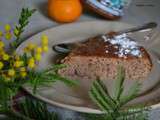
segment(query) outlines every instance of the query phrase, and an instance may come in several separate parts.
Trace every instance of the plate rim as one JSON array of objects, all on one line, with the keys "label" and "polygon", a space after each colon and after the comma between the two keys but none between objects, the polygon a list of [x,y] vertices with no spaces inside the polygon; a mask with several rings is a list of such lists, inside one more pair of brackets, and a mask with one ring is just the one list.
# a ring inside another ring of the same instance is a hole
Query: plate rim
[{"label": "plate rim", "polygon": [[[84,113],[89,113],[102,114],[103,112],[99,109],[91,108],[87,107],[83,107],[72,105],[67,104],[50,100],[41,96],[40,95],[31,93],[32,92],[28,90],[23,86],[22,88],[29,94],[33,97],[40,100],[45,102],[53,106],[55,106],[71,110]],[[62,27],[63,29],[63,27],[67,27],[71,25],[73,25],[71,26],[83,24],[86,23],[84,24],[89,23],[93,23],[91,24],[99,22],[100,23],[105,23],[109,24],[112,23],[110,24],[116,23],[116,24],[120,23],[125,24],[129,26],[133,26],[136,24],[131,24],[119,21],[112,21],[98,20],[94,20],[92,21],[85,21],[74,23],[70,23],[57,26],[48,28],[43,30],[39,32],[34,34],[23,42],[16,50],[16,52],[19,51],[19,50],[21,47],[22,46],[28,41],[29,41],[33,40],[31,39],[38,36],[43,33],[48,32],[55,29]],[[160,102],[159,102],[157,103],[156,103],[150,106],[152,108],[150,109],[155,109],[159,107],[160,107]]]}]

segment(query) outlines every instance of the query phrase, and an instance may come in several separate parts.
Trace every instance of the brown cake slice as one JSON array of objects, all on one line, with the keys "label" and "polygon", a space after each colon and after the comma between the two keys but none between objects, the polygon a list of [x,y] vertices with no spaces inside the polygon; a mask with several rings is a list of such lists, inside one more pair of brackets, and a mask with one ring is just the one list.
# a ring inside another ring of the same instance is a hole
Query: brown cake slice
[{"label": "brown cake slice", "polygon": [[144,48],[144,47],[140,46],[134,41],[130,38],[123,34],[124,35],[115,36],[111,38],[108,38],[104,35],[100,37],[99,36],[97,37],[91,38],[84,43],[81,44],[76,46],[68,56],[64,58],[61,62],[62,63],[67,65],[67,67],[60,70],[59,73],[64,76],[68,77],[72,79],[83,79],[85,78],[94,80],[98,78],[102,80],[110,80],[115,79],[116,73],[117,75],[117,70],[118,66],[123,66],[125,69],[126,75],[126,79],[135,80],[142,80],[146,78],[150,72],[152,67],[152,65],[149,54],[147,52]]}]

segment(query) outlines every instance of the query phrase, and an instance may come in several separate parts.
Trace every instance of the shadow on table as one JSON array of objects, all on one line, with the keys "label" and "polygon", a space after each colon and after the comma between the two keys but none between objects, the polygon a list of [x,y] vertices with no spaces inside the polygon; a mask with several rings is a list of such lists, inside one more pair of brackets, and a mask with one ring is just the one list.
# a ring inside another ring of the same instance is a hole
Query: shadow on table
[{"label": "shadow on table", "polygon": [[88,16],[91,17],[103,19],[105,18],[100,15],[96,13],[90,9],[86,7],[83,7],[83,13]]},{"label": "shadow on table", "polygon": [[37,5],[36,6],[38,11],[44,16],[48,18],[49,18],[48,14],[47,13],[47,0],[46,2],[45,1],[37,3]]}]

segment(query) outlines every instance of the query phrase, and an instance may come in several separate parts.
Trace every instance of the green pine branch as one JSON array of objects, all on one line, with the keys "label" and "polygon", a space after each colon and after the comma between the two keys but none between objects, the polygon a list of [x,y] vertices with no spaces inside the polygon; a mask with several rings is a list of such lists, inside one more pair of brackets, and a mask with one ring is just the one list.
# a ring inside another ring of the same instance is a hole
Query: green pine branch
[{"label": "green pine branch", "polygon": [[[124,74],[124,70],[121,68],[119,68],[119,70],[121,74],[118,73],[119,76],[115,84],[117,84],[114,86],[119,86],[117,90],[119,90],[114,92],[119,94],[114,94],[120,97],[111,96],[108,92],[107,88],[105,86],[102,81],[98,80],[94,81],[90,91],[89,94],[91,98],[91,99],[106,113],[101,115],[91,114],[85,114],[85,116],[86,120],[133,120],[147,120],[148,116],[149,108],[147,107],[141,106],[135,107],[131,107],[123,109],[123,106],[127,103],[132,100],[137,96],[140,89],[140,84],[137,83],[137,82],[130,88],[132,88],[128,93],[127,95],[124,95],[123,91],[121,92],[119,92],[123,89],[119,89],[124,87],[123,84],[125,77],[123,76]],[[48,112],[46,107],[44,104],[40,104],[37,100],[38,103],[35,104],[33,101],[28,99],[25,103],[21,104],[20,103],[20,108],[23,115],[31,118],[35,118],[39,120],[44,120],[41,118],[47,118],[47,120],[58,120],[56,113],[52,113]],[[53,73],[54,75],[56,71],[57,72],[58,69],[65,67],[66,66],[60,65],[56,65],[44,71],[48,74],[46,75]],[[51,81],[46,80],[46,82],[44,82],[44,79],[41,79],[41,80],[37,82],[37,86],[42,85],[48,85],[48,82],[54,82],[58,80],[52,79]],[[33,81],[29,84],[35,85],[34,80],[30,80]],[[40,74],[35,73],[34,75],[40,76]],[[41,78],[46,77],[41,74],[42,75]],[[71,82],[72,84],[72,81],[68,81],[69,83]],[[32,78],[36,78],[35,76]]]},{"label": "green pine branch", "polygon": [[50,85],[55,82],[60,81],[70,86],[76,85],[79,83],[75,80],[72,80],[65,78],[61,76],[57,73],[58,69],[62,68],[63,65],[64,68],[64,65],[59,64],[61,65],[54,65],[50,68],[46,70],[42,71],[29,71],[29,72],[26,79],[20,79],[22,80],[16,79],[12,80],[8,82],[6,82],[4,78],[1,75],[0,78],[0,89],[1,87],[0,94],[0,112],[5,112],[9,110],[11,106],[9,104],[13,96],[18,92],[19,88],[25,84],[29,84],[33,89],[33,93],[36,93],[37,88],[41,86],[46,86]]},{"label": "green pine branch", "polygon": [[58,120],[58,118],[57,114],[53,112],[49,112],[47,108],[47,105],[44,103],[37,101],[33,101],[32,99],[28,98],[26,98],[24,102],[20,103],[18,106],[20,110],[20,113],[25,116],[31,119],[38,120]]},{"label": "green pine branch", "polygon": [[122,106],[135,98],[136,98],[140,90],[141,86],[141,84],[137,82],[135,82],[130,88],[127,93],[129,94],[125,95],[121,95],[120,100],[121,101],[119,101],[121,106]]},{"label": "green pine branch", "polygon": [[[136,98],[140,90],[141,86],[142,85],[137,82],[136,82],[132,85],[130,89],[127,93],[127,94],[128,95],[124,94],[124,88],[125,72],[123,68],[119,66],[118,70],[117,79],[114,86],[114,93],[113,97],[109,94],[107,89],[103,83],[102,81],[98,80],[94,81],[89,92],[90,97],[95,104],[103,111],[106,113],[102,116],[102,119],[107,120],[146,120],[147,118],[147,114],[149,110],[147,107],[147,109],[144,107],[133,108],[123,109],[126,104],[135,98]],[[140,118],[142,119],[139,119]]]},{"label": "green pine branch", "polygon": [[33,89],[33,93],[36,93],[37,88],[40,86],[46,86],[50,85],[55,82],[60,81],[66,84],[67,85],[71,86],[78,85],[78,81],[76,80],[71,80],[61,76],[61,75],[58,74],[58,70],[62,68],[63,67],[65,66],[61,64],[57,65],[59,64],[55,65],[54,65],[50,68],[46,70],[42,71],[29,71],[28,75],[28,79],[29,79],[26,83],[30,85],[30,87],[31,85]]},{"label": "green pine branch", "polygon": [[13,109],[9,111],[6,112],[7,118],[5,119],[10,120],[59,120],[58,115],[54,112],[49,112],[47,108],[47,105],[46,104],[36,100],[32,100],[31,98],[25,98],[25,99],[21,101],[21,102],[17,104],[16,108],[18,109],[18,113],[17,110],[13,110]]},{"label": "green pine branch", "polygon": [[21,36],[25,29],[25,28],[29,23],[29,19],[33,14],[36,10],[35,9],[23,8],[22,8],[20,16],[18,23],[15,27],[14,32],[15,38],[16,36],[16,40],[11,43],[11,46],[12,50],[15,50],[24,40],[21,39]]}]

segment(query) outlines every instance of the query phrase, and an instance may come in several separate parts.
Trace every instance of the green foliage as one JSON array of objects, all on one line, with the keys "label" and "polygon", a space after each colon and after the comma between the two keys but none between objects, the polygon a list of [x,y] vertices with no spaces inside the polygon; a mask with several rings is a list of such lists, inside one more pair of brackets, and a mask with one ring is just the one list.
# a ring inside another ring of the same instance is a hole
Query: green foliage
[{"label": "green foliage", "polygon": [[64,84],[71,86],[76,85],[79,83],[75,80],[71,80],[61,76],[57,73],[58,69],[60,69],[65,66],[61,64],[57,65],[54,65],[50,68],[46,70],[42,71],[29,71],[28,75],[28,79],[30,79],[26,82],[33,87],[33,93],[35,93],[38,86],[47,86],[52,84],[50,83],[53,83],[57,81],[62,81],[60,82],[66,83]]},{"label": "green foliage", "polygon": [[17,92],[21,84],[21,83],[17,81],[13,82],[14,80],[9,81],[11,82],[6,82],[4,78],[1,76],[0,77],[0,112],[7,111],[11,108],[10,107],[9,103],[11,102],[12,98]]},{"label": "green foliage", "polygon": [[[0,75],[0,112],[2,113],[9,114],[7,113],[11,114],[10,109],[11,111],[11,102],[13,97],[24,84],[28,84],[32,86],[33,88],[33,92],[35,93],[37,88],[40,86],[49,85],[57,81],[61,81],[68,85],[74,85],[78,83],[75,81],[70,80],[59,75],[57,71],[61,68],[66,67],[63,65],[53,65],[52,67],[46,70],[39,71],[33,70],[29,70],[28,74],[26,78],[19,78],[17,74],[16,76],[9,79],[9,80],[2,75]],[[11,53],[14,53],[16,49],[23,41],[21,38],[21,36],[29,22],[29,19],[35,11],[34,9],[23,8],[21,12],[20,17],[18,23],[15,27],[14,32],[15,37],[16,35],[16,40],[12,43],[11,44]],[[24,65],[27,66],[27,63],[28,57],[25,52],[22,56],[20,56],[23,61],[24,61]],[[5,66],[7,67],[10,65],[8,64]]]},{"label": "green foliage", "polygon": [[26,98],[25,101],[19,104],[18,107],[20,110],[21,115],[26,116],[28,116],[26,117],[31,119],[38,120],[58,120],[58,117],[56,113],[52,112],[48,112],[47,107],[48,106],[44,103],[36,101],[31,100],[33,99]]},{"label": "green foliage", "polygon": [[[117,78],[115,85],[116,86],[118,87],[117,91],[114,92],[114,97],[109,94],[107,89],[103,83],[102,81],[98,80],[94,81],[94,82],[89,93],[90,96],[94,103],[96,103],[104,112],[105,113],[100,115],[92,114],[85,114],[85,119],[88,120],[139,120],[147,120],[148,116],[149,108],[141,106],[135,107],[131,107],[123,109],[122,110],[123,106],[124,105],[135,98],[139,92],[140,84],[135,83],[131,88],[130,92],[126,95],[123,94],[124,90],[120,89],[124,87],[123,84],[125,78],[124,75],[124,70],[121,68],[119,68],[119,72]],[[59,120],[56,113],[51,113],[47,111],[47,109],[46,104],[42,103],[38,101],[33,101],[29,99],[26,99],[25,102],[20,103],[19,107],[21,111],[21,114],[30,118],[32,118],[40,120],[46,120],[44,119],[51,120]],[[33,86],[33,91],[34,89],[36,93],[36,88],[40,85],[48,85],[53,82],[57,81],[59,77],[55,77],[54,74],[57,73],[58,69],[65,67],[65,65],[55,65],[50,68],[46,70],[45,71],[45,75],[44,73],[31,71],[29,77],[33,79],[28,80],[28,83]],[[74,85],[78,83],[76,83],[70,80],[67,80],[66,84],[70,85]],[[14,117],[18,120],[18,116],[15,115]],[[8,83],[7,86],[13,85]],[[5,92],[1,97],[5,96]],[[10,113],[13,117],[14,114]],[[20,118],[21,120],[25,119]],[[53,72],[53,76],[51,75]],[[35,89],[34,85],[36,85]],[[9,105],[7,104],[5,103],[5,105]],[[116,96],[118,96],[120,97],[115,97]],[[17,85],[16,83],[15,86]]]},{"label": "green foliage", "polygon": [[138,94],[140,90],[141,85],[137,82],[136,82],[132,85],[130,89],[127,93],[129,94],[125,95],[124,92],[124,85],[123,85],[125,77],[125,72],[123,68],[119,66],[118,70],[117,79],[115,85],[114,93],[113,97],[109,94],[107,89],[103,83],[102,81],[98,80],[94,81],[90,91],[89,90],[89,94],[94,103],[96,103],[101,110],[104,111],[105,114],[101,116],[102,119],[107,120],[146,120],[147,116],[145,115],[148,113],[148,109],[147,109],[143,107],[137,108],[128,108],[127,110],[123,110],[123,106],[127,104],[127,103],[135,98]]},{"label": "green foliage", "polygon": [[128,92],[128,95],[122,95],[119,102],[120,102],[121,107],[122,106],[132,100],[136,97],[137,97],[138,93],[140,90],[140,85],[141,87],[140,83],[136,82],[135,83],[133,86],[131,86]]},{"label": "green foliage", "polygon": [[[140,108],[139,111],[136,109],[132,109],[132,111],[135,111],[133,112],[132,113],[128,111],[131,111],[129,110],[125,111],[120,113],[120,117],[115,118],[111,117],[107,114],[84,114],[85,118],[85,120],[148,120],[148,117],[149,109],[146,109]],[[135,112],[136,111],[138,112],[135,113]]]},{"label": "green foliage", "polygon": [[23,41],[21,38],[22,33],[23,33],[25,28],[29,23],[29,19],[33,14],[36,10],[35,9],[31,9],[31,10],[27,8],[22,8],[20,16],[18,23],[15,27],[14,34],[16,38],[17,39],[13,42],[12,42],[11,46],[12,50],[15,50]]},{"label": "green foliage", "polygon": [[1,98],[0,102],[0,106],[5,107],[6,105],[17,92],[21,86],[25,84],[29,84],[33,89],[33,93],[36,93],[37,88],[40,86],[47,86],[57,81],[61,81],[65,83],[65,84],[70,86],[78,84],[76,80],[70,80],[66,78],[60,76],[57,72],[58,69],[62,68],[63,65],[64,68],[64,65],[59,64],[61,65],[54,65],[50,68],[46,70],[42,71],[29,71],[29,72],[26,79],[16,80],[11,80],[8,82],[6,82],[4,78],[1,75],[0,80],[0,89],[1,87],[0,94],[0,98]]},{"label": "green foliage", "polygon": [[[28,98],[23,99],[25,100],[21,100],[21,102],[17,104],[16,108],[17,110],[13,110],[13,109],[9,111],[8,110],[5,114],[8,116],[4,119],[7,120],[59,120],[58,116],[57,114],[53,112],[49,112],[47,108],[47,105],[46,104],[39,101]],[[16,111],[18,110],[18,112]]]},{"label": "green foliage", "polygon": [[[130,89],[127,93],[129,94],[124,94],[124,85],[123,85],[125,77],[125,72],[123,68],[119,67],[118,71],[120,71],[118,73],[113,96],[111,96],[102,81],[98,80],[94,81],[90,91],[89,90],[89,94],[94,103],[98,105],[98,106],[105,114],[100,115],[88,114],[90,115],[85,115],[87,120],[147,120],[148,116],[147,117],[149,109],[144,107],[132,108],[128,108],[124,110],[123,107],[125,105],[130,101],[134,99],[137,96],[141,86],[137,81]],[[70,80],[66,78],[59,75],[57,71],[62,68],[66,66],[61,64],[59,65],[54,65],[50,68],[46,70],[40,71],[31,70],[29,71],[26,79],[17,79],[17,77],[8,81],[1,76],[0,77],[0,113],[4,113],[10,116],[12,116],[11,119],[21,120],[25,119],[25,118],[18,116],[12,112],[11,108],[11,104],[12,98],[18,91],[21,86],[25,84],[29,84],[33,89],[33,93],[36,93],[37,88],[40,86],[47,86],[57,81],[60,81],[70,86],[78,84],[76,80]],[[20,104],[19,107],[21,109],[21,113],[24,115],[37,120],[58,120],[57,114],[48,112],[46,104],[38,102],[38,101],[33,102],[32,100],[26,99],[25,102]],[[23,41],[21,38],[22,33],[24,32],[25,28],[29,23],[29,19],[35,11],[34,9],[23,8],[21,12],[20,17],[18,23],[15,27],[14,32],[16,39],[11,45],[11,52],[13,53],[16,49]],[[27,65],[27,59],[28,59],[26,54],[23,54],[22,59],[24,60],[24,64]],[[29,120],[29,118],[26,119]]]}]

